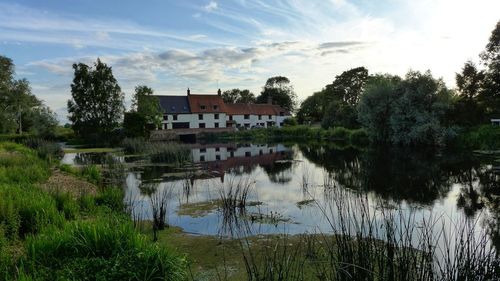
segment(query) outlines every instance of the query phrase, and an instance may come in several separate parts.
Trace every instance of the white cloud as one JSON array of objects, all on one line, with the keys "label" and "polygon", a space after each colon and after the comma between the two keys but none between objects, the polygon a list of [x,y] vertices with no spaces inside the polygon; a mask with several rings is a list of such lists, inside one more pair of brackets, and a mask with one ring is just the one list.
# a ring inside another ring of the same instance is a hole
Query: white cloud
[{"label": "white cloud", "polygon": [[211,12],[217,9],[218,8],[218,4],[214,1],[211,1],[206,5],[204,7],[207,12]]}]

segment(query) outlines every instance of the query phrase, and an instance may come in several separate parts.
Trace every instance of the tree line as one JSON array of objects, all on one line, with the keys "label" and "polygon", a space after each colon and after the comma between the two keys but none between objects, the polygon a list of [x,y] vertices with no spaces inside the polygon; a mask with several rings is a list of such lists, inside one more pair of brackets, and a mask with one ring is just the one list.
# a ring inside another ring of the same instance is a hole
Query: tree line
[{"label": "tree line", "polygon": [[480,55],[481,63],[479,67],[470,61],[466,62],[462,70],[456,74],[456,90],[448,89],[442,79],[435,79],[430,72],[410,71],[403,77],[387,74],[370,75],[365,67],[352,68],[335,77],[334,81],[303,101],[297,113],[297,118],[300,124],[320,123],[323,128],[337,127],[356,128],[364,127],[372,141],[404,145],[440,145],[455,137],[460,130],[487,123],[493,118],[500,118],[500,22],[498,22],[490,37],[485,49]]}]

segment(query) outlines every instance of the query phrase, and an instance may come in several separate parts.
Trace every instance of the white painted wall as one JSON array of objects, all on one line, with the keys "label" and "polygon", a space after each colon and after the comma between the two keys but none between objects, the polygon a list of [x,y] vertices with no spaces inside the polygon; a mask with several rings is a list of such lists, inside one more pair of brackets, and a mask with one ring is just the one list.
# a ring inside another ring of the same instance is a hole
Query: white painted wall
[{"label": "white painted wall", "polygon": [[234,121],[242,127],[246,127],[250,128],[259,124],[260,124],[264,123],[263,127],[267,127],[267,122],[271,122],[269,121],[275,122],[275,127],[281,127],[281,123],[286,119],[290,117],[291,116],[283,116],[271,115],[269,118],[269,115],[261,115],[261,119],[259,119],[259,115],[255,115],[251,114],[248,119],[244,119],[244,115],[233,115],[233,121]]},{"label": "white painted wall", "polygon": [[215,128],[215,123],[219,123],[219,128],[226,128],[226,122],[227,118],[226,113],[219,113],[219,118],[215,119],[215,113],[203,113],[203,120],[199,120],[199,114],[177,114],[177,120],[173,120],[173,114],[168,114],[168,120],[162,120],[162,129],[172,129],[172,123],[178,123],[189,122],[189,128],[199,128],[199,123],[204,123],[206,128]]}]

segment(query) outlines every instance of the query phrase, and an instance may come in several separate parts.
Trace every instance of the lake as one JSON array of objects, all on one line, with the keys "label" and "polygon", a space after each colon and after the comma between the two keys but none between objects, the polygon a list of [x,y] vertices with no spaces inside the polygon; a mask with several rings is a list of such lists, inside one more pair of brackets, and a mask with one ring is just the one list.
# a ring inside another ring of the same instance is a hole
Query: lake
[{"label": "lake", "polygon": [[[485,234],[498,249],[500,233],[500,200],[499,173],[494,168],[500,164],[495,158],[454,151],[414,150],[397,148],[359,149],[329,144],[197,144],[191,145],[192,167],[182,167],[149,163],[140,157],[114,156],[120,161],[131,164],[126,173],[126,202],[131,204],[132,214],[136,219],[152,220],[152,196],[162,196],[167,208],[168,224],[181,227],[187,233],[228,237],[268,234],[338,233],[340,228],[347,228],[349,233],[368,230],[367,225],[381,225],[390,220],[401,228],[410,228],[415,231],[424,226],[430,226],[437,234],[444,230],[447,236],[452,237],[458,224],[468,224],[477,236]],[[221,197],[233,192],[235,186],[245,186],[246,206],[230,213],[220,207]],[[103,162],[103,154],[66,154],[62,162],[80,165]],[[381,231],[375,235],[382,239],[387,235]],[[362,224],[365,219],[371,224]]]}]

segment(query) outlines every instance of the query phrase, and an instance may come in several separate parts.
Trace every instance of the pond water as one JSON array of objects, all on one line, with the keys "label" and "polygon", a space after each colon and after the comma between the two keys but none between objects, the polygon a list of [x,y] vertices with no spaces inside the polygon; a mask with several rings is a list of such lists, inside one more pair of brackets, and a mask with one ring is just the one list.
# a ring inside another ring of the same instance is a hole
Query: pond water
[{"label": "pond water", "polygon": [[[126,201],[132,205],[134,218],[152,219],[151,196],[164,196],[167,207],[168,223],[183,228],[185,232],[203,235],[219,235],[223,236],[269,234],[334,233],[344,226],[354,233],[366,227],[364,219],[381,226],[388,217],[401,227],[411,227],[417,229],[424,224],[432,225],[437,233],[443,229],[451,236],[459,223],[472,222],[475,234],[485,233],[498,248],[500,237],[500,177],[494,168],[500,164],[495,158],[481,157],[469,153],[404,150],[396,148],[386,148],[363,150],[326,144],[212,144],[206,145],[196,144],[190,148],[195,169],[173,167],[169,165],[145,164],[144,160],[118,156],[121,161],[141,163],[133,166],[126,174]],[[221,194],[227,196],[230,188],[248,187],[245,208],[230,212],[220,207]],[[97,163],[104,158],[98,154],[67,154],[62,162],[78,164]],[[386,233],[378,233],[382,238]]]}]

